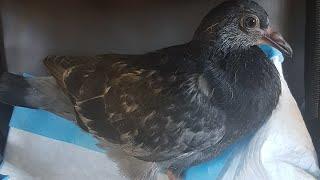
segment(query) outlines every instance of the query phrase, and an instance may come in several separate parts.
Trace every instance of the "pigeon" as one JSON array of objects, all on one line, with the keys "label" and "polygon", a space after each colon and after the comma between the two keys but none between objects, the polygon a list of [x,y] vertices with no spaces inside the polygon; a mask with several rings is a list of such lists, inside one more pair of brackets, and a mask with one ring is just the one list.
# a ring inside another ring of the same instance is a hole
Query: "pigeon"
[{"label": "pigeon", "polygon": [[258,46],[262,44],[270,44],[288,56],[292,55],[292,49],[280,33],[272,30],[267,13],[259,4],[250,0],[231,0],[222,3],[211,10],[203,19],[190,42],[139,55],[119,54],[109,54],[93,56],[49,56],[43,61],[51,76],[30,78],[8,73],[1,74],[0,83],[0,100],[5,103],[13,105],[46,110],[73,121],[85,131],[94,135],[99,140],[101,147],[108,149],[108,156],[116,161],[124,177],[131,179],[157,179],[158,174],[169,172],[176,178],[182,178],[185,170],[190,167],[214,158],[227,147],[243,137],[258,130],[268,119],[277,106],[281,92],[280,76],[275,66]]}]

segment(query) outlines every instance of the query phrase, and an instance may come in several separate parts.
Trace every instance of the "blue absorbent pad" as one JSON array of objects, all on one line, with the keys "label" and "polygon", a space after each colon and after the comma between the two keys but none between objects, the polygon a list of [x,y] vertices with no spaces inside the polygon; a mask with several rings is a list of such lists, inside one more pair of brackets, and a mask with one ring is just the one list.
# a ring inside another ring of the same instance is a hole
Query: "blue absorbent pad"
[{"label": "blue absorbent pad", "polygon": [[97,146],[98,142],[92,135],[85,132],[73,122],[48,112],[47,111],[31,109],[20,107],[15,107],[10,124],[10,127],[12,127],[40,135],[57,140],[63,141],[96,151],[101,152],[105,152],[103,149]]},{"label": "blue absorbent pad", "polygon": [[[48,112],[41,110],[30,109],[21,107],[15,107],[10,124],[10,127],[18,129],[46,137],[52,139],[62,141],[79,146],[102,153],[105,151],[98,146],[98,140],[88,133],[84,131],[71,121],[62,118],[58,116]],[[213,160],[197,166],[190,168],[186,173],[186,180],[209,180],[216,179],[231,155],[235,147],[242,145],[238,143],[229,148],[217,158]]]},{"label": "blue absorbent pad", "polygon": [[9,180],[9,177],[5,175],[0,175],[0,179],[3,180]]}]

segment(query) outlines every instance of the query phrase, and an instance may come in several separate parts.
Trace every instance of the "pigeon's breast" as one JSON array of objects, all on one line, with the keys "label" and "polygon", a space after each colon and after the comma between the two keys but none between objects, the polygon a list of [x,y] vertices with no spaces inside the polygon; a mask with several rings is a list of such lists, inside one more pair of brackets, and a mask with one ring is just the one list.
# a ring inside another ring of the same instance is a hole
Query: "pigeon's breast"
[{"label": "pigeon's breast", "polygon": [[281,85],[280,76],[275,66],[263,53],[258,47],[253,47],[252,49],[248,50],[239,56],[234,62],[229,64],[229,71],[227,75],[227,82],[233,91],[229,103],[223,105],[229,117],[230,121],[229,125],[235,129],[244,129],[242,130],[250,129],[257,130],[271,115],[273,111],[277,106],[281,92]]}]

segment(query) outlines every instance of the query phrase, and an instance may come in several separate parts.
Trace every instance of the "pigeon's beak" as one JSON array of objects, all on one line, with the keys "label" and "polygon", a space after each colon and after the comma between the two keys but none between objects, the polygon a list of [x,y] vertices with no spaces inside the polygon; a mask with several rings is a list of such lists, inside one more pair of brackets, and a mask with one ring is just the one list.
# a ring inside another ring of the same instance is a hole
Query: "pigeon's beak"
[{"label": "pigeon's beak", "polygon": [[293,53],[293,51],[291,47],[287,41],[285,40],[281,34],[272,30],[273,29],[269,27],[267,30],[263,30],[262,33],[263,33],[263,37],[259,43],[259,44],[266,43],[267,43],[273,46],[286,55],[286,56],[291,57],[292,57]]}]

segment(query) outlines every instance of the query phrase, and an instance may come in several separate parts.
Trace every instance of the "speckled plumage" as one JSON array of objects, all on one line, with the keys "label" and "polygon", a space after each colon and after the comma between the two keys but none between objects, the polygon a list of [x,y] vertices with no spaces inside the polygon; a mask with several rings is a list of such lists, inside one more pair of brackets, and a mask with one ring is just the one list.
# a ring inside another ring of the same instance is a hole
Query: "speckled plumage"
[{"label": "speckled plumage", "polygon": [[[177,46],[140,56],[107,55],[95,57],[83,64],[73,65],[69,68],[65,57],[49,57],[45,62],[50,70],[56,66],[64,67],[68,72],[62,77],[65,90],[71,98],[78,116],[78,123],[86,130],[110,142],[120,144],[127,153],[146,161],[162,161],[177,157],[185,153],[189,153],[195,148],[201,150],[209,147],[221,140],[225,131],[224,123],[225,115],[218,112],[216,107],[209,105],[207,101],[209,101],[201,91],[198,82],[201,75],[193,60],[183,56],[183,52],[186,46]],[[214,122],[210,119],[220,119]],[[60,65],[62,61],[65,65]]]},{"label": "speckled plumage", "polygon": [[[57,81],[47,81],[53,85],[55,91],[64,92],[70,99],[63,98],[62,104],[71,104],[75,111],[67,110],[69,119],[72,114],[78,125],[101,140],[103,146],[114,148],[137,164],[145,162],[135,174],[124,173],[134,179],[152,179],[156,172],[171,169],[176,175],[180,175],[186,168],[214,157],[218,155],[225,148],[240,138],[256,130],[265,122],[277,105],[281,88],[279,75],[274,65],[255,44],[263,36],[254,32],[245,32],[239,26],[239,22],[243,13],[254,13],[260,18],[261,28],[265,29],[269,27],[267,15],[263,9],[255,3],[250,1],[232,1],[223,4],[212,10],[204,19],[191,42],[181,45],[167,48],[142,55],[126,55],[112,54],[90,57],[78,57],[56,56],[47,57],[44,62],[49,71]],[[32,94],[29,89],[41,89],[44,84],[35,86],[32,82],[37,80],[24,79],[26,96]],[[4,75],[0,84],[0,94],[10,94],[5,82],[9,79]],[[67,113],[59,113],[59,109],[45,107],[40,104],[37,108],[48,109],[55,113],[62,115]],[[9,103],[15,103],[18,97],[11,97],[1,101]],[[42,100],[50,99],[50,92],[41,92],[46,96]],[[28,107],[28,101],[19,104]]]}]

